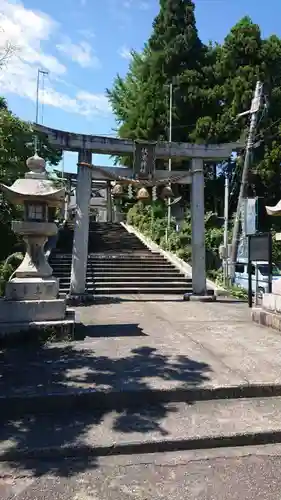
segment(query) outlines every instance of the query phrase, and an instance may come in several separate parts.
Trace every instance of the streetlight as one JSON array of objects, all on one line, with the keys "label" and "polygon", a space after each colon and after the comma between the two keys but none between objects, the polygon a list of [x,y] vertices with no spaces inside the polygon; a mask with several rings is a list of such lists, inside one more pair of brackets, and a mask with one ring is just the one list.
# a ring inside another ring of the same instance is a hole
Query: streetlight
[{"label": "streetlight", "polygon": [[[38,69],[37,76],[36,96],[36,110],[35,123],[38,124],[39,114],[39,95],[40,79],[40,75],[44,76],[43,77],[48,75],[50,73],[47,71],[42,69]],[[35,138],[35,153],[37,153],[38,149],[38,136],[36,133]]]}]

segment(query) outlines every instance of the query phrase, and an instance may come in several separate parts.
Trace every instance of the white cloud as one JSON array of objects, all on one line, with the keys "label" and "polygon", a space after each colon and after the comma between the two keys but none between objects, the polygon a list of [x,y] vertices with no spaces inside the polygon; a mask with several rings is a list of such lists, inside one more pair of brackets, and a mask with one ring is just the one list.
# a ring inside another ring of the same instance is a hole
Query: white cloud
[{"label": "white cloud", "polygon": [[108,100],[105,95],[101,94],[95,94],[85,91],[80,90],[76,95],[76,99],[78,103],[81,110],[82,114],[87,115],[91,115],[92,113],[109,112],[111,109]]},{"label": "white cloud", "polygon": [[57,44],[57,49],[62,53],[66,55],[74,62],[78,63],[83,68],[91,67],[100,68],[100,62],[97,56],[93,52],[91,45],[86,41],[82,41],[77,44],[72,43],[70,39],[67,36],[63,42],[64,43]]},{"label": "white cloud", "polygon": [[[45,51],[44,44],[53,37],[59,37],[59,24],[49,16],[41,12],[28,9],[21,3],[14,0],[0,0],[0,58],[6,46],[7,42],[16,47],[16,51],[9,60],[5,66],[0,69],[0,94],[14,93],[32,100],[36,100],[36,84],[38,67],[50,71],[50,78],[46,79],[44,95],[44,103],[67,111],[87,115],[101,113],[108,113],[110,109],[106,97],[102,94],[93,94],[84,92],[80,89],[75,89],[71,96],[58,90],[64,82],[63,78],[67,72],[67,67],[57,57]],[[87,42],[82,42],[77,46],[79,49],[74,54],[84,68],[95,61]],[[70,42],[71,48],[76,46]],[[43,96],[40,94],[41,101]]]},{"label": "white cloud", "polygon": [[123,0],[123,7],[129,9],[135,7],[140,9],[141,10],[147,10],[150,8],[150,4],[145,0]]},{"label": "white cloud", "polygon": [[91,39],[95,38],[95,35],[93,31],[89,29],[82,29],[78,30],[79,35],[80,35],[85,39]]},{"label": "white cloud", "polygon": [[128,47],[124,46],[122,46],[118,51],[119,56],[124,59],[130,60],[132,58],[131,51]]},{"label": "white cloud", "polygon": [[139,8],[142,10],[149,10],[151,5],[146,1],[141,1],[139,5]]}]

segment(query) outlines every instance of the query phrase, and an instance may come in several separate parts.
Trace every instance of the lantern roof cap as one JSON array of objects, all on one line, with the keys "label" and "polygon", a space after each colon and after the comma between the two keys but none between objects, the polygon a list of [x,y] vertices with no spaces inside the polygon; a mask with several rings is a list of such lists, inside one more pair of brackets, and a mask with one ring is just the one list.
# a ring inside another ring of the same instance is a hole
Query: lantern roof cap
[{"label": "lantern roof cap", "polygon": [[48,179],[46,169],[46,163],[44,159],[40,157],[37,154],[27,159],[26,164],[30,171],[25,174],[25,178],[16,180],[12,186],[7,186],[3,184],[0,184],[0,189],[13,204],[21,204],[25,201],[33,201],[45,202],[52,206],[59,206],[63,202],[65,194],[65,188],[57,188],[57,187],[52,180]]},{"label": "lantern roof cap", "polygon": [[36,173],[43,174],[41,173],[46,173],[46,161],[42,158],[36,153],[31,157],[30,157],[26,160],[26,164],[30,171],[36,174]]}]

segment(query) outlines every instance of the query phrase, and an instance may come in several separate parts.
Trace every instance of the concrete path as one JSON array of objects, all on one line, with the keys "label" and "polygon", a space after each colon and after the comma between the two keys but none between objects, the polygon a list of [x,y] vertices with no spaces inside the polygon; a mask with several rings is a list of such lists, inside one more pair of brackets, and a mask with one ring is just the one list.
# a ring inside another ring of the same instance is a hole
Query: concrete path
[{"label": "concrete path", "polygon": [[81,339],[76,342],[52,344],[35,348],[31,346],[23,349],[1,349],[0,354],[0,391],[2,399],[6,396],[17,395],[22,398],[35,394],[55,393],[63,395],[79,391],[111,392],[161,391],[171,391],[222,388],[256,385],[281,385],[281,337],[275,332],[252,323],[247,305],[226,300],[220,303],[189,303],[171,296],[162,301],[153,296],[150,302],[148,297],[132,297],[115,301],[111,299],[90,307],[78,308],[77,312],[82,325],[77,329]]},{"label": "concrete path", "polygon": [[40,473],[36,474],[32,472],[8,468],[0,469],[0,494],[1,500],[129,500],[236,500],[276,500],[280,498],[281,464],[281,453],[280,446],[269,447],[265,446],[257,449],[247,448],[220,450],[206,452],[186,452],[166,454],[142,455],[126,457],[108,457],[100,460],[100,463],[85,463],[74,461],[59,463],[53,461],[48,464],[48,474],[46,464],[42,464]]},{"label": "concrete path", "polygon": [[[142,500],[168,498],[184,498],[188,500],[276,499],[280,491],[280,451],[274,455],[258,454],[256,446],[245,456],[246,445],[281,441],[281,397],[281,368],[281,337],[275,332],[252,323],[247,305],[228,301],[207,304],[186,302],[174,297],[158,298],[154,296],[104,300],[93,306],[77,308],[80,324],[77,332],[81,338],[73,342],[0,350],[0,499],[33,500],[38,499],[77,500],[135,498]],[[184,451],[172,455],[166,451],[241,445],[245,446],[242,455],[211,453],[208,458],[197,455],[187,459]],[[143,459],[138,453],[162,451],[161,458]],[[5,473],[5,468],[16,468]]]},{"label": "concrete path", "polygon": [[66,458],[86,458],[112,455],[164,452],[171,451],[248,445],[281,442],[281,398],[268,398],[263,399],[253,398],[205,401],[191,403],[171,403],[109,411],[98,409],[85,412],[58,412],[53,415],[47,414],[18,417],[1,423],[0,432],[0,461],[15,461],[23,465],[31,458],[40,460]]}]

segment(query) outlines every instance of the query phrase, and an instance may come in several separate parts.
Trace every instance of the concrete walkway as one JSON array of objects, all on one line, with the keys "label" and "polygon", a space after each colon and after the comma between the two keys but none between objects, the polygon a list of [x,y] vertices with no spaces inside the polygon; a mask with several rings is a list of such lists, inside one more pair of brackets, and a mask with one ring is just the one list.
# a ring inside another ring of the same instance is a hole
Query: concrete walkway
[{"label": "concrete walkway", "polygon": [[[78,309],[81,323],[77,331],[81,339],[73,342],[0,350],[0,496],[7,500],[12,495],[19,500],[41,498],[72,498],[76,500],[95,498],[155,498],[226,499],[275,498],[280,480],[280,457],[254,459],[258,444],[281,442],[281,338],[277,333],[252,323],[247,305],[227,300],[215,303],[188,303],[174,297],[159,298],[147,296],[105,300],[93,306]],[[217,449],[216,454],[222,448],[243,446],[243,451],[251,444],[251,455],[242,463],[240,458],[232,459],[221,466],[209,460],[203,463],[200,471],[195,463],[165,467],[162,471],[155,469],[155,452],[161,452],[161,460],[171,456],[171,451],[178,450],[177,459],[182,461],[184,450]],[[127,456],[129,463],[134,464],[131,453],[141,461],[139,453],[151,453],[151,466],[130,467],[120,474],[114,467],[111,472],[102,468],[102,461],[107,459],[112,467],[116,461]],[[10,481],[5,471],[1,473],[4,467],[16,467],[11,474],[22,479]],[[87,477],[90,462],[93,471]],[[245,486],[248,477],[254,478]],[[88,489],[94,484],[97,490]]]},{"label": "concrete walkway", "polygon": [[255,448],[249,447],[195,452],[182,452],[163,454],[106,457],[100,459],[98,463],[87,463],[84,470],[80,462],[69,460],[60,463],[52,461],[47,470],[46,463],[41,464],[41,471],[36,475],[32,471],[0,466],[0,500],[137,500],[276,500],[280,498],[281,464],[281,451],[279,445]]},{"label": "concrete walkway", "polygon": [[227,300],[215,303],[188,303],[174,297],[159,298],[138,296],[121,299],[109,299],[95,305],[76,309],[81,324],[78,329],[80,341],[51,344],[47,346],[35,347],[30,346],[23,349],[1,349],[0,354],[0,392],[2,397],[16,395],[23,397],[33,394],[57,393],[64,394],[84,390],[107,391],[145,391],[153,389],[160,391],[235,387],[253,385],[281,385],[281,338],[276,332],[259,326],[251,322],[249,309],[246,304]]},{"label": "concrete walkway", "polygon": [[0,500],[133,500],[278,500],[280,496],[281,464],[280,447],[261,447],[258,451],[251,449],[217,450],[205,454],[190,452],[172,453],[168,455],[158,454],[148,455],[108,457],[100,460],[99,464],[88,464],[85,471],[80,469],[76,461],[67,461],[60,465],[53,461],[47,474],[43,464],[41,473],[37,475],[24,471],[5,469],[3,479],[0,472]]},{"label": "concrete walkway", "polygon": [[122,299],[108,299],[93,306],[77,309],[80,323],[77,329],[80,340],[41,346],[31,345],[15,349],[2,349],[0,353],[0,408],[0,461],[17,461],[20,467],[29,468],[29,459],[38,458],[31,468],[37,475],[40,459],[70,457],[97,457],[108,455],[234,446],[281,442],[281,338],[274,332],[251,323],[249,310],[245,304],[226,301],[215,303],[188,303],[174,297],[159,300],[154,295],[149,302],[149,297],[129,297]]}]

